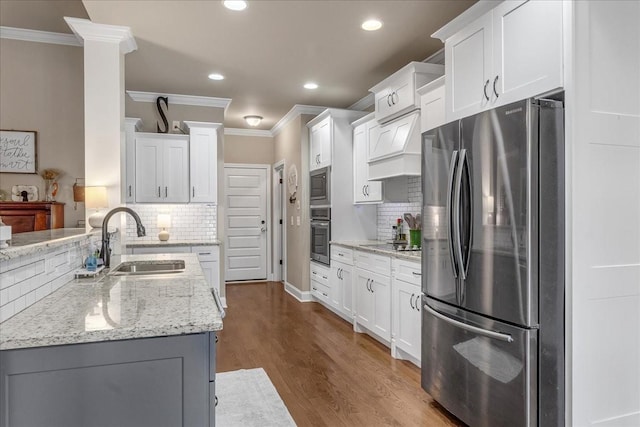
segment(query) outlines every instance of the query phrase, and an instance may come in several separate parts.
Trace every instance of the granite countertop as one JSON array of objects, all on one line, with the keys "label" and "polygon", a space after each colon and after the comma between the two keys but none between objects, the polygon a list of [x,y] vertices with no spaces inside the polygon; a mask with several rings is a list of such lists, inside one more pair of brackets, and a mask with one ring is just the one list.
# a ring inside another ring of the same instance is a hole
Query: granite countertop
[{"label": "granite countertop", "polygon": [[48,296],[9,319],[0,324],[0,350],[62,345],[199,333],[223,329],[222,318],[200,267],[196,254],[123,255],[120,261],[183,259],[186,267],[184,272],[152,276],[114,276],[102,275],[95,279],[75,279]]},{"label": "granite countertop", "polygon": [[152,241],[138,241],[134,240],[129,242],[126,242],[125,247],[130,248],[161,247],[166,246],[170,247],[175,246],[218,246],[222,243],[218,240],[197,241],[191,240],[171,240],[162,242],[158,240]]},{"label": "granite countertop", "polygon": [[399,259],[403,259],[413,261],[421,261],[421,251],[406,251],[385,249],[373,247],[375,245],[383,245],[389,242],[384,241],[367,240],[369,241],[332,241],[329,243],[358,250],[384,255]]},{"label": "granite countertop", "polygon": [[42,251],[69,244],[73,242],[91,238],[95,234],[102,235],[100,230],[88,232],[83,228],[62,228],[60,229],[46,230],[13,234],[9,248],[0,249],[0,260],[6,260],[34,254]]}]

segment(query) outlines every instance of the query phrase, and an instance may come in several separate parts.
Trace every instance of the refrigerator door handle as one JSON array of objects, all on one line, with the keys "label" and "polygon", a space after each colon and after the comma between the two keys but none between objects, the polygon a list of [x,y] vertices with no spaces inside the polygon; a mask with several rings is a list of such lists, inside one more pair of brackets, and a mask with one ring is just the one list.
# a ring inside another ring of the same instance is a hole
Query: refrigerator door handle
[{"label": "refrigerator door handle", "polygon": [[[469,157],[465,148],[462,152],[460,163],[461,177],[466,169],[466,182],[469,198],[469,206],[467,216],[469,226],[468,239],[466,242],[467,248],[466,254],[462,254],[462,248],[460,245],[460,256],[464,258],[464,262],[461,267],[463,274],[463,279],[466,279],[468,271],[471,252],[471,244],[473,233],[473,196],[471,172],[469,161]],[[463,291],[463,299],[464,297],[464,289]]]},{"label": "refrigerator door handle", "polygon": [[[449,252],[454,277],[458,278],[458,266],[456,263],[454,249],[454,224],[453,217],[454,219],[453,208],[453,187],[454,179],[458,157],[458,150],[453,150],[451,157],[448,183],[446,208],[448,213],[448,234],[447,236]],[[458,294],[458,290],[456,285],[456,298]]]},{"label": "refrigerator door handle", "polygon": [[[458,266],[460,275],[462,280],[466,280],[466,271],[464,267],[464,262],[462,250],[461,235],[461,215],[460,210],[462,179],[464,163],[466,157],[466,149],[462,149],[460,152],[460,158],[456,173],[455,184],[455,195],[453,201],[453,208],[455,213],[453,217],[454,225],[453,234],[454,238],[456,259]],[[457,301],[460,305],[463,300]],[[459,297],[462,299],[462,295]]]},{"label": "refrigerator door handle", "polygon": [[424,308],[428,313],[441,320],[451,324],[462,329],[481,335],[491,338],[496,339],[510,343],[514,341],[511,335],[484,329],[464,323],[448,317],[438,312],[431,308],[428,304],[424,304]]}]

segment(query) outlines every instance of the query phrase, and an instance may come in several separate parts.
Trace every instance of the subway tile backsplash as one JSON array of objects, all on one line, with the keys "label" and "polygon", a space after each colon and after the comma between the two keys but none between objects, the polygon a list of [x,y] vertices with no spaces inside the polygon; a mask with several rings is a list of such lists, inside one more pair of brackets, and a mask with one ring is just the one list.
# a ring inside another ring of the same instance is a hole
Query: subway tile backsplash
[{"label": "subway tile backsplash", "polygon": [[208,241],[217,239],[217,206],[210,204],[201,204],[191,203],[189,204],[130,204],[126,205],[138,213],[146,230],[146,237],[137,237],[135,224],[134,220],[127,219],[126,237],[128,242],[145,241],[157,241],[160,230],[157,225],[157,214],[171,214],[171,225],[167,230],[170,234],[169,242],[173,240]]},{"label": "subway tile backsplash", "polygon": [[[407,182],[408,188],[408,203],[386,203],[378,205],[377,212],[377,236],[378,240],[392,240],[392,226],[395,225],[398,218],[403,218],[404,213],[410,213],[414,215],[421,213],[422,206],[421,177],[410,177]],[[422,220],[422,231],[423,237],[430,238],[437,238],[443,235],[442,225],[444,220],[445,207],[441,206],[429,206],[424,213],[424,217]],[[408,234],[408,227],[406,223],[403,223],[403,232]]]}]

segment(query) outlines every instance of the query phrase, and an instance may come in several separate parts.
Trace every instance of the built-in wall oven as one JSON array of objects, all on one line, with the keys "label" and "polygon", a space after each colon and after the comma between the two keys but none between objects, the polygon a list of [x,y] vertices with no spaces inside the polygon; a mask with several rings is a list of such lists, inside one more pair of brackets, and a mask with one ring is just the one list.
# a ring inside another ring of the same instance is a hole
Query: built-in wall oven
[{"label": "built-in wall oven", "polygon": [[311,207],[311,243],[311,259],[318,262],[328,265],[330,264],[330,245],[329,245],[331,233],[330,232],[330,207]]},{"label": "built-in wall oven", "polygon": [[330,170],[328,166],[324,168],[318,169],[310,172],[310,206],[329,206],[331,202],[330,197]]}]

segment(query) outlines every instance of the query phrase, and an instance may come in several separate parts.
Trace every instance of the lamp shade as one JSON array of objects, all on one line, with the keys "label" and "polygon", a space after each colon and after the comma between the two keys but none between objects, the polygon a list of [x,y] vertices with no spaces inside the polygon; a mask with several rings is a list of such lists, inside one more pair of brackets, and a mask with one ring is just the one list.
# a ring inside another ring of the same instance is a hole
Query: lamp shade
[{"label": "lamp shade", "polygon": [[107,192],[106,187],[100,186],[86,186],[85,189],[85,207],[93,209],[99,209],[108,207]]},{"label": "lamp shade", "polygon": [[158,214],[157,219],[157,224],[158,228],[169,228],[171,225],[171,218],[170,214]]}]

